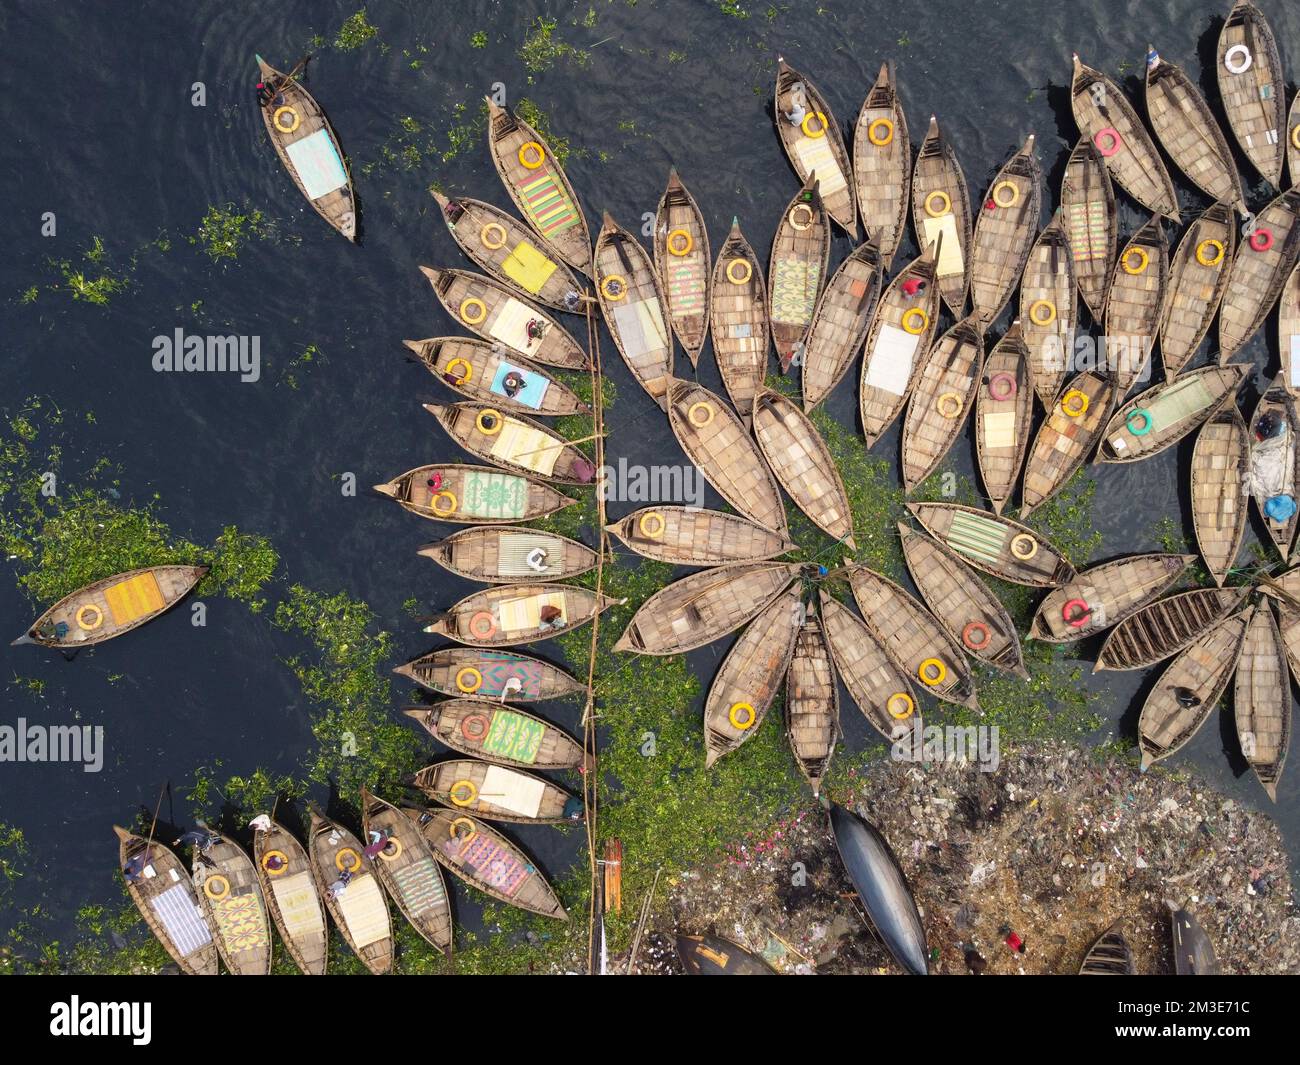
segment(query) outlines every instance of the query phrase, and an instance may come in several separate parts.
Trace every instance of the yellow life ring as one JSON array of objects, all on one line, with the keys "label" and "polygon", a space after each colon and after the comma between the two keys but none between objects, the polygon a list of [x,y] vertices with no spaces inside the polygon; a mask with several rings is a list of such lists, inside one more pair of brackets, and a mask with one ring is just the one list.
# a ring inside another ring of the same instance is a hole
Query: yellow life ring
[{"label": "yellow life ring", "polygon": [[[728,713],[728,720],[733,727],[741,731],[746,731],[754,726],[757,720],[757,714],[753,706],[746,702],[736,702],[730,707]],[[745,715],[742,720],[742,714]]]},{"label": "yellow life ring", "polygon": [[1065,393],[1060,402],[1061,411],[1067,416],[1073,418],[1080,417],[1087,412],[1090,403],[1089,398],[1085,393],[1077,389],[1071,389]]},{"label": "yellow life ring", "polygon": [[[478,412],[475,421],[476,428],[485,435],[494,436],[500,433],[505,420],[499,411],[489,408],[483,408]],[[486,418],[495,419],[485,424]]]},{"label": "yellow life ring", "polygon": [[[362,859],[355,849],[348,847],[342,847],[335,854],[335,864],[337,869],[343,872],[354,872],[362,868]],[[344,859],[350,857],[346,864]]]},{"label": "yellow life ring", "polygon": [[[391,836],[386,840],[384,848],[378,852],[378,856],[383,860],[387,862],[391,862],[396,860],[403,854],[403,847],[400,840],[393,836]],[[389,847],[396,848],[390,852]]]},{"label": "yellow life ring", "polygon": [[[433,494],[430,499],[429,507],[436,514],[442,516],[447,516],[456,512],[458,504],[455,494],[448,490],[442,490]],[[449,503],[445,510],[439,507],[438,502],[441,499],[447,500]]]},{"label": "yellow life ring", "polygon": [[[867,130],[867,135],[870,143],[876,146],[886,146],[891,143],[894,138],[894,124],[889,118],[880,117],[870,123]],[[876,135],[876,130],[882,126],[885,132],[883,138]]]},{"label": "yellow life ring", "polygon": [[[825,115],[820,112],[810,112],[803,117],[800,127],[805,136],[811,139],[819,139],[825,136],[827,127],[827,120]],[[809,121],[815,118],[819,124],[819,128],[815,132],[809,128]]]},{"label": "yellow life ring", "polygon": [[605,298],[613,302],[621,301],[626,298],[628,289],[627,281],[622,275],[611,274],[602,279],[600,286],[600,291]]},{"label": "yellow life ring", "polygon": [[1300,123],[1297,126],[1293,127],[1290,138],[1291,146],[1300,152]]},{"label": "yellow life ring", "polygon": [[[461,302],[458,312],[462,320],[469,325],[477,325],[483,322],[487,316],[487,307],[483,300],[475,297],[468,297]],[[470,308],[475,308],[478,312],[471,317]]]},{"label": "yellow life ring", "polygon": [[1011,539],[1009,546],[1012,556],[1021,561],[1027,561],[1035,557],[1039,548],[1038,540],[1026,533],[1019,533]]},{"label": "yellow life ring", "polygon": [[[453,804],[459,807],[466,807],[471,805],[478,799],[478,790],[472,781],[463,779],[454,782],[448,790],[448,797]],[[464,798],[458,797],[458,793],[463,791],[467,789],[467,794]]]},{"label": "yellow life ring", "polygon": [[665,519],[661,513],[654,511],[647,511],[641,515],[638,524],[638,530],[644,536],[650,539],[662,539],[666,526]]},{"label": "yellow life ring", "polygon": [[[951,197],[945,192],[941,190],[935,190],[926,195],[923,205],[926,214],[932,217],[937,218],[951,213],[952,209]],[[936,211],[932,206],[932,201],[937,197],[941,199],[942,207]]]},{"label": "yellow life ring", "polygon": [[[1051,301],[1044,299],[1039,299],[1030,306],[1028,315],[1032,323],[1043,328],[1055,322],[1058,316],[1056,305]],[[1041,308],[1046,308],[1048,316],[1044,318],[1040,318],[1038,313]]]},{"label": "yellow life ring", "polygon": [[918,677],[922,683],[929,687],[934,687],[944,682],[947,676],[947,668],[941,660],[932,657],[924,660],[918,668]]},{"label": "yellow life ring", "polygon": [[520,146],[518,153],[518,161],[526,168],[532,170],[540,169],[545,160],[545,151],[540,143],[533,141],[529,141]]},{"label": "yellow life ring", "polygon": [[[273,877],[281,875],[288,871],[289,859],[285,853],[277,849],[273,849],[263,854],[260,863],[262,869],[269,876]],[[267,863],[273,858],[278,858],[281,863],[278,867],[272,867]]]},{"label": "yellow life ring", "polygon": [[[913,698],[908,693],[899,691],[890,695],[886,702],[886,709],[892,718],[899,720],[905,720],[915,712],[915,704]],[[895,708],[901,706],[901,710]]]},{"label": "yellow life ring", "polygon": [[[725,274],[728,280],[735,285],[743,285],[749,282],[753,275],[753,270],[749,262],[742,258],[737,258],[730,261],[726,267]],[[743,268],[743,276],[737,277],[734,272],[737,265]]]},{"label": "yellow life ring", "polygon": [[[276,109],[272,116],[272,124],[278,133],[288,134],[297,130],[300,125],[300,117],[293,107],[286,105]],[[281,116],[287,114],[291,116],[292,124],[287,126],[282,125],[280,121]]]},{"label": "yellow life ring", "polygon": [[[483,245],[492,251],[504,246],[508,237],[507,231],[500,223],[493,221],[484,225],[480,232],[480,240]],[[500,238],[495,241],[489,240],[489,233]]]},{"label": "yellow life ring", "polygon": [[[991,199],[996,206],[1005,209],[1015,206],[1021,200],[1021,193],[1018,185],[1008,180],[1002,180],[995,184],[991,192]],[[1000,194],[1005,190],[1010,190],[1011,198],[1007,200],[1002,199]]]},{"label": "yellow life ring", "polygon": [[[462,816],[454,819],[449,826],[449,834],[451,838],[463,843],[473,839],[477,834],[477,830],[473,822],[470,818]],[[457,829],[461,826],[468,828],[468,833],[464,836],[457,835]]]},{"label": "yellow life ring", "polygon": [[954,420],[958,418],[964,408],[963,398],[957,393],[953,391],[948,391],[940,394],[936,401],[936,409],[941,416],[948,420]]},{"label": "yellow life ring", "polygon": [[[455,377],[458,384],[464,385],[470,381],[472,374],[472,366],[468,361],[460,357],[455,357],[448,362],[443,370],[444,373]],[[464,374],[456,374],[455,369],[457,366],[464,367]]]},{"label": "yellow life ring", "polygon": [[[84,631],[95,631],[102,625],[104,618],[103,610],[95,604],[89,603],[79,608],[75,616],[78,627]],[[93,613],[94,621],[88,621],[86,616],[88,612]]]},{"label": "yellow life ring", "polygon": [[[456,672],[454,677],[456,688],[463,693],[470,694],[476,692],[482,687],[483,681],[482,673],[477,668],[470,666],[464,666]],[[472,675],[472,682],[466,683],[466,675]]]},{"label": "yellow life ring", "polygon": [[[1121,265],[1124,271],[1131,276],[1137,276],[1143,273],[1149,265],[1150,258],[1145,249],[1135,246],[1130,246],[1121,258]],[[1131,257],[1137,255],[1137,265],[1131,265]]]},{"label": "yellow life ring", "polygon": [[806,203],[801,202],[794,205],[787,216],[791,226],[798,231],[805,231],[812,225],[816,217],[813,208]]},{"label": "yellow life ring", "polygon": [[[929,324],[929,318],[925,311],[919,308],[911,308],[903,315],[901,323],[903,330],[912,335],[921,335]],[[910,324],[915,316],[920,318],[920,324],[914,327]]]},{"label": "yellow life ring", "polygon": [[[1196,249],[1196,261],[1204,266],[1212,267],[1217,265],[1223,261],[1225,253],[1225,247],[1222,242],[1214,239],[1207,239],[1200,242]],[[1212,255],[1206,256],[1207,250],[1212,250]]]},{"label": "yellow life ring", "polygon": [[[693,249],[693,237],[684,229],[679,228],[670,232],[666,238],[665,245],[668,252],[677,257],[684,257]],[[684,244],[675,244],[679,237],[684,240]]]},{"label": "yellow life ring", "polygon": [[[698,401],[690,406],[687,411],[687,419],[691,425],[697,428],[707,427],[714,419],[716,412],[714,406],[706,401]],[[704,420],[697,420],[696,411],[702,411],[705,415]]]},{"label": "yellow life ring", "polygon": [[212,874],[205,879],[203,885],[204,894],[213,901],[219,901],[229,896],[231,886],[228,879],[224,875],[218,874]]}]

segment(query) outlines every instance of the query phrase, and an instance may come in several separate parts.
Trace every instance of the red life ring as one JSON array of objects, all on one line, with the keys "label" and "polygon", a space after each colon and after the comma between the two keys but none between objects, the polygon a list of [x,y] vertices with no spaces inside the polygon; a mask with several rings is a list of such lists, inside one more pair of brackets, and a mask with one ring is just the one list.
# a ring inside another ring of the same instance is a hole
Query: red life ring
[{"label": "red life ring", "polygon": [[[1092,612],[1087,602],[1083,599],[1075,598],[1066,602],[1062,609],[1063,620],[1072,627],[1078,628],[1084,626],[1090,618]],[[1079,608],[1078,612],[1073,612],[1075,607]]]},{"label": "red life ring", "polygon": [[1118,153],[1123,143],[1120,135],[1113,127],[1108,127],[1098,130],[1093,139],[1093,143],[1100,155],[1105,158],[1111,157]]},{"label": "red life ring", "polygon": [[[978,651],[987,647],[991,641],[991,633],[988,625],[978,621],[971,621],[962,629],[962,641],[969,650]],[[982,638],[977,642],[971,638],[973,632],[982,633]]]},{"label": "red life ring", "polygon": [[[485,714],[475,713],[464,716],[461,722],[460,730],[463,737],[469,742],[481,742],[486,736],[490,727],[490,720]],[[471,721],[476,727],[471,728]]]},{"label": "red life ring", "polygon": [[[994,400],[1003,401],[1014,398],[1018,390],[1015,377],[1008,372],[999,372],[990,378],[987,385],[988,393]],[[1004,383],[1004,390],[995,389],[995,385],[1000,381]]]},{"label": "red life ring", "polygon": [[1274,239],[1272,231],[1266,228],[1256,228],[1249,238],[1249,244],[1252,249],[1257,252],[1265,252],[1272,248],[1274,243]]}]

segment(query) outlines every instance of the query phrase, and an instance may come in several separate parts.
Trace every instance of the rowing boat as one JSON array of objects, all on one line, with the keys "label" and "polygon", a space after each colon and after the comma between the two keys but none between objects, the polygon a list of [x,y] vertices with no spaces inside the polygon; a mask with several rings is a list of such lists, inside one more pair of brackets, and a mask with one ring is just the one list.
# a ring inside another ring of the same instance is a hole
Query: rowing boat
[{"label": "rowing boat", "polygon": [[1276,788],[1284,767],[1290,741],[1292,702],[1286,652],[1272,609],[1262,601],[1257,607],[1246,630],[1234,680],[1234,715],[1241,751],[1271,800],[1276,801]]},{"label": "rowing boat", "polygon": [[788,587],[751,621],[727,653],[709,689],[704,706],[704,729],[706,748],[706,767],[710,767],[721,757],[735,750],[757,733],[786,675],[804,616],[799,588]]},{"label": "rowing boat", "polygon": [[983,331],[977,316],[970,315],[956,323],[933,344],[925,358],[907,406],[902,432],[901,461],[905,491],[911,493],[936,470],[963,430],[975,397],[983,355]]},{"label": "rowing boat", "polygon": [[535,824],[554,824],[583,819],[582,801],[541,776],[473,759],[454,759],[433,764],[418,771],[413,784],[428,797],[442,805],[493,821]]},{"label": "rowing boat", "polygon": [[416,825],[438,862],[471,887],[509,905],[548,917],[568,921],[568,914],[536,863],[508,838],[481,820],[440,808],[420,809],[404,806],[401,812]]},{"label": "rowing boat", "polygon": [[453,698],[427,706],[406,708],[403,713],[420,724],[435,740],[460,753],[483,758],[495,763],[540,770],[574,769],[585,765],[583,748],[568,733],[536,716],[494,700],[483,698]]},{"label": "rowing boat", "polygon": [[857,551],[853,535],[853,517],[847,494],[834,460],[820,433],[794,399],[768,388],[763,388],[756,394],[753,410],[753,433],[759,448],[776,478],[795,504],[814,524],[829,536]]},{"label": "rowing boat", "polygon": [[441,635],[470,646],[485,647],[511,646],[548,639],[586,624],[598,613],[623,602],[578,586],[552,583],[499,585],[473,593],[458,602],[422,630],[426,633]]},{"label": "rowing boat", "polygon": [[858,212],[869,240],[878,246],[884,266],[888,269],[901,240],[906,224],[912,166],[911,148],[905,116],[894,82],[892,64],[885,62],[881,66],[877,79],[867,95],[857,118],[852,143],[853,172]]},{"label": "rowing boat", "polygon": [[1246,211],[1246,200],[1240,177],[1227,142],[1208,104],[1193,80],[1182,68],[1162,59],[1152,46],[1147,46],[1145,91],[1147,115],[1156,138],[1182,173],[1212,200],[1219,201],[1242,213]]},{"label": "rowing boat", "polygon": [[813,173],[817,174],[824,204],[837,224],[852,236],[856,236],[857,226],[855,198],[849,186],[851,166],[839,125],[821,93],[779,56],[774,96],[774,120],[782,146],[801,183],[806,182]]},{"label": "rowing boat", "polygon": [[782,372],[788,372],[793,363],[802,364],[807,334],[826,279],[831,239],[830,223],[820,198],[817,176],[813,174],[791,200],[777,225],[769,258],[767,304],[770,329]]},{"label": "rowing boat", "polygon": [[1020,287],[1019,318],[1030,357],[1030,370],[1035,389],[1044,407],[1049,407],[1063,384],[1073,356],[1075,332],[1078,325],[1078,298],[1072,252],[1063,222],[1063,212],[1057,212],[1050,223],[1043,229],[1029,253]]},{"label": "rowing boat", "polygon": [[1118,929],[1119,921],[1098,937],[1089,948],[1080,967],[1079,975],[1136,975],[1136,970],[1131,949],[1126,939]]},{"label": "rowing boat", "polygon": [[506,414],[484,404],[461,402],[453,404],[423,404],[424,409],[435,417],[451,437],[463,448],[475,456],[514,472],[541,477],[555,483],[574,486],[592,484],[596,475],[596,465],[575,446],[541,423],[520,415]]},{"label": "rowing boat", "polygon": [[712,566],[735,562],[755,562],[764,561],[793,550],[796,546],[785,537],[739,515],[685,506],[657,506],[636,511],[605,527],[607,532],[615,536],[633,551],[644,557],[676,565]]},{"label": "rowing boat", "polygon": [[193,843],[191,868],[195,892],[221,959],[232,975],[269,975],[272,953],[270,926],[256,868],[246,852],[231,840],[210,834],[206,843]]},{"label": "rowing boat", "polygon": [[419,547],[417,553],[434,561],[452,573],[467,579],[494,583],[566,580],[591,570],[597,563],[597,552],[576,541],[559,535],[525,527],[488,525],[468,527],[442,540]]},{"label": "rowing boat", "polygon": [[954,641],[958,641],[971,658],[1028,680],[1018,634],[1013,620],[997,598],[956,553],[926,534],[899,522],[898,529],[907,568],[927,607]]},{"label": "rowing boat", "polygon": [[492,204],[468,197],[449,197],[433,188],[431,193],[453,238],[465,254],[483,270],[524,297],[555,309],[576,312],[581,308],[580,283],[564,261],[549,256],[550,246],[539,247],[534,231]]},{"label": "rowing boat", "polygon": [[450,388],[473,401],[490,404],[505,411],[548,417],[590,412],[590,408],[565,384],[539,366],[488,342],[469,338],[449,336],[403,341],[431,373]]},{"label": "rowing boat", "polygon": [[784,507],[776,481],[757,447],[748,435],[745,424],[720,397],[694,382],[675,380],[668,388],[668,414],[671,427],[678,442],[699,471],[729,504],[748,518],[784,537],[788,536]]},{"label": "rowing boat", "polygon": [[1287,121],[1287,134],[1286,149],[1288,177],[1292,186],[1300,184],[1300,94],[1293,98]]},{"label": "rowing boat", "polygon": [[1171,913],[1171,928],[1172,950],[1175,961],[1175,971],[1177,975],[1221,975],[1221,970],[1209,938],[1190,911],[1180,907]]},{"label": "rowing boat", "polygon": [[671,169],[666,187],[657,208],[653,242],[654,260],[671,326],[693,366],[697,365],[709,329],[711,254],[707,228],[701,211],[693,196],[681,181],[675,169]]},{"label": "rowing boat", "polygon": [[766,289],[761,266],[752,248],[741,232],[737,220],[733,218],[732,227],[715,264],[711,287],[710,326],[715,357],[725,388],[735,408],[747,423],[754,394],[763,382],[767,371],[769,328],[767,321]]},{"label": "rowing boat", "polygon": [[1231,678],[1240,654],[1251,611],[1247,609],[1223,619],[1180,653],[1161,675],[1145,700],[1138,723],[1141,770],[1179,751],[1199,730],[1216,707]]},{"label": "rowing boat", "polygon": [[804,410],[810,412],[832,392],[850,368],[856,352],[864,343],[880,294],[884,271],[875,245],[867,242],[854,249],[829,280],[820,297],[808,332],[801,370],[801,380]]},{"label": "rowing boat", "polygon": [[35,643],[43,646],[71,650],[103,642],[140,627],[170,609],[190,592],[208,572],[208,566],[170,565],[140,568],[104,578],[69,594],[46,610],[13,644]]},{"label": "rowing boat", "polygon": [[935,278],[935,246],[931,244],[896,276],[880,298],[864,347],[864,358],[859,381],[859,408],[868,448],[874,444],[899,414],[913,386],[936,330],[939,310],[939,293]]},{"label": "rowing boat", "polygon": [[1243,152],[1255,168],[1275,188],[1282,188],[1283,138],[1286,134],[1285,79],[1277,45],[1268,23],[1259,9],[1245,0],[1237,0],[1221,29],[1216,48],[1216,70],[1221,99],[1231,128]]},{"label": "rowing boat", "polygon": [[1132,236],[1119,255],[1110,286],[1104,314],[1105,342],[1105,357],[1117,381],[1117,397],[1122,398],[1137,381],[1149,379],[1151,354],[1158,331],[1169,278],[1169,248],[1161,220],[1153,216]]},{"label": "rowing boat", "polygon": [[923,247],[934,243],[940,245],[936,266],[936,280],[944,302],[956,317],[963,315],[970,280],[968,254],[972,239],[972,217],[966,180],[954,150],[941,133],[936,117],[931,115],[927,134],[917,154],[911,185],[911,213],[918,244]]},{"label": "rowing boat", "polygon": [[1118,220],[1115,197],[1109,173],[1099,153],[1086,136],[1075,145],[1067,162],[1061,185],[1061,213],[1064,218],[1073,259],[1076,285],[1094,320],[1100,320],[1103,315],[1118,248]]},{"label": "rowing boat", "polygon": [[1223,588],[1195,588],[1159,599],[1141,608],[1112,629],[1099,651],[1094,671],[1142,669],[1178,653],[1239,606],[1249,589],[1245,587]]},{"label": "rowing boat", "polygon": [[318,893],[348,947],[373,974],[382,975],[392,968],[395,947],[387,902],[374,873],[374,862],[365,856],[362,844],[349,830],[311,810],[307,847]]},{"label": "rowing boat", "polygon": [[1244,379],[1246,368],[1238,363],[1224,366],[1211,365],[1160,383],[1140,394],[1117,411],[1104,431],[1097,461],[1114,463],[1139,461],[1160,453],[1194,431],[1226,403],[1235,403],[1236,392]]},{"label": "rowing boat", "polygon": [[1078,573],[1074,579],[1050,591],[1041,602],[1030,626],[1029,637],[1047,642],[1062,643],[1080,640],[1119,623],[1173,587],[1196,556],[1164,553],[1148,553],[1124,557],[1096,565]]},{"label": "rowing boat", "polygon": [[733,564],[695,572],[657,591],[642,604],[615,645],[614,650],[661,656],[681,653],[710,643],[743,626],[767,607],[800,575],[801,563],[772,562]]},{"label": "rowing boat", "polygon": [[363,833],[374,856],[372,868],[387,894],[395,903],[412,928],[438,952],[450,954],[453,938],[453,923],[449,896],[443,876],[423,837],[397,807],[370,793],[363,787],[360,791]]},{"label": "rowing boat", "polygon": [[959,555],[971,565],[1004,581],[1031,587],[1052,588],[1073,579],[1077,572],[1063,553],[1039,533],[1011,519],[959,504],[938,502],[911,502],[907,507],[927,532]]},{"label": "rowing boat", "polygon": [[1228,361],[1260,328],[1279,296],[1300,255],[1300,189],[1292,189],[1282,194],[1257,213],[1253,222],[1253,231],[1239,245],[1230,267],[1221,306],[1219,326],[1220,361]]},{"label": "rowing boat", "polygon": [[[1288,561],[1300,514],[1295,504],[1300,498],[1297,492],[1300,462],[1300,402],[1286,394],[1279,376],[1260,398],[1251,418],[1249,432],[1249,477],[1253,498],[1271,539],[1284,561]],[[1262,440],[1260,435],[1263,427],[1272,424],[1274,434]],[[1272,507],[1279,516],[1275,519],[1269,512]],[[1289,498],[1291,502],[1289,515],[1286,502]]]},{"label": "rowing boat", "polygon": [[488,467],[458,464],[434,464],[415,468],[386,483],[372,486],[375,491],[397,501],[405,510],[432,520],[464,524],[505,524],[545,517],[577,502],[541,481]]},{"label": "rowing boat", "polygon": [[808,781],[815,799],[819,794],[820,787],[834,753],[840,730],[838,686],[832,657],[815,607],[810,605],[806,607],[804,622],[799,631],[786,677],[786,734],[798,768]]},{"label": "rowing boat", "polygon": [[1298,262],[1285,283],[1279,299],[1277,333],[1282,372],[1281,377],[1285,389],[1291,397],[1300,398],[1300,262]]},{"label": "rowing boat", "polygon": [[546,140],[532,127],[488,97],[488,144],[497,172],[520,213],[555,254],[573,269],[585,274],[591,273],[591,238],[577,196],[560,163]]},{"label": "rowing boat", "polygon": [[971,673],[960,645],[923,605],[892,580],[864,566],[849,566],[847,574],[855,601],[861,615],[872,634],[906,676],[920,680],[925,690],[934,697],[979,709]]},{"label": "rowing boat", "polygon": [[1007,303],[1024,269],[1041,222],[1041,170],[1035,148],[1035,136],[1030,134],[1023,145],[1004,165],[993,180],[976,218],[971,247],[971,307],[986,327],[995,321]]},{"label": "rowing boat", "polygon": [[488,276],[457,269],[436,269],[421,265],[420,270],[429,282],[443,307],[456,322],[490,343],[498,343],[510,351],[534,361],[562,368],[584,370],[589,368],[588,356],[571,335],[550,315],[538,307],[516,296],[511,288]]},{"label": "rowing boat", "polygon": [[714,935],[691,935],[677,934],[676,939],[676,950],[686,975],[775,975],[773,969],[760,957],[744,949],[730,940]]},{"label": "rowing boat", "polygon": [[981,479],[994,512],[1000,514],[1010,499],[1020,475],[1032,427],[1034,389],[1029,351],[1017,319],[990,352],[985,362],[975,404],[975,429],[977,458]]},{"label": "rowing boat", "polygon": [[484,650],[468,647],[446,647],[429,653],[397,667],[392,671],[414,681],[429,690],[451,696],[468,695],[497,700],[534,701],[557,699],[587,691],[586,686],[565,671],[541,659],[505,650]]},{"label": "rowing boat", "polygon": [[622,358],[641,387],[662,407],[666,388],[673,375],[674,351],[665,298],[653,263],[637,239],[605,212],[593,259],[597,297],[608,329]]},{"label": "rowing boat", "polygon": [[305,848],[287,828],[264,814],[253,819],[253,859],[266,905],[279,933],[281,941],[303,975],[324,975],[327,970],[329,937],[324,908],[312,874],[310,860]]},{"label": "rowing boat", "polygon": [[199,905],[192,882],[179,859],[170,849],[155,841],[143,838],[115,824],[113,829],[119,840],[119,871],[124,876],[128,893],[148,928],[183,972],[189,975],[218,975],[218,956],[210,927]]},{"label": "rowing boat", "polygon": [[1208,334],[1222,299],[1228,281],[1229,267],[1236,251],[1236,229],[1229,209],[1224,203],[1215,203],[1191,223],[1172,256],[1168,286],[1160,317],[1159,335],[1162,361],[1166,378],[1172,380],[1195,354]]},{"label": "rowing boat", "polygon": [[1115,385],[1108,375],[1086,370],[1068,381],[1048,410],[1026,457],[1019,516],[1023,518],[1057,494],[1084,463],[1108,420],[1115,400]]},{"label": "rowing boat", "polygon": [[320,216],[350,241],[357,241],[356,205],[350,174],[338,139],[318,103],[295,77],[287,76],[269,65],[259,54],[256,58],[261,78],[259,105],[265,127],[278,157],[299,190]]},{"label": "rowing boat", "polygon": [[1133,107],[1117,84],[1101,72],[1083,64],[1076,53],[1073,57],[1073,69],[1071,93],[1073,114],[1082,137],[1094,146],[1114,181],[1149,211],[1179,221],[1176,191],[1156,148]]},{"label": "rowing boat", "polygon": [[1224,405],[1202,425],[1194,446],[1191,465],[1191,506],[1194,531],[1198,547],[1208,571],[1217,585],[1222,585],[1239,552],[1247,520],[1246,494],[1249,465],[1249,443],[1246,425],[1234,400]]}]

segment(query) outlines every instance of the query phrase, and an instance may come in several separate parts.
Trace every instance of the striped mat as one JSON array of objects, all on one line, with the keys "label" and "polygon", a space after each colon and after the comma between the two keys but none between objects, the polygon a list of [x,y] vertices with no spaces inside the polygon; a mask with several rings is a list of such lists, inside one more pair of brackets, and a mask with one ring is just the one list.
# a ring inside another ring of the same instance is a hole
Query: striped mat
[{"label": "striped mat", "polygon": [[1086,261],[1106,258],[1108,245],[1104,204],[1097,202],[1082,203],[1071,203],[1067,213],[1070,243],[1075,261]]},{"label": "striped mat", "polygon": [[[538,697],[542,689],[543,669],[542,664],[485,651],[474,663],[484,679],[478,694],[495,696],[501,694],[508,680],[519,679],[521,686],[517,693],[522,696]],[[496,716],[518,716],[500,710]]]},{"label": "striped mat", "polygon": [[544,731],[543,724],[508,710],[496,710],[493,715],[488,733],[482,744],[483,753],[500,757],[531,765],[537,759]]},{"label": "striped mat", "polygon": [[527,879],[530,873],[522,863],[501,845],[481,832],[477,832],[462,848],[460,855],[462,862],[479,878],[497,890],[508,896],[513,896]]},{"label": "striped mat", "polygon": [[505,632],[510,633],[537,629],[541,623],[540,612],[545,607],[555,607],[560,613],[560,621],[564,620],[566,604],[566,592],[549,592],[531,594],[501,601],[498,607],[501,629]]},{"label": "striped mat", "polygon": [[503,426],[496,436],[491,451],[492,458],[516,464],[545,476],[551,476],[563,447],[547,434],[520,421],[508,418],[503,420]]},{"label": "striped mat", "polygon": [[391,934],[387,905],[374,876],[367,873],[353,878],[338,897],[339,908],[348,931],[358,950],[388,938]]},{"label": "striped mat", "polygon": [[477,518],[516,519],[524,517],[527,505],[527,481],[519,476],[495,473],[472,472],[465,475],[463,495],[461,510],[464,515]]},{"label": "striped mat", "polygon": [[421,855],[402,865],[393,872],[398,891],[407,909],[415,915],[444,908],[446,904],[445,885],[434,861],[426,855]]},{"label": "striped mat", "polygon": [[667,291],[672,309],[677,315],[683,315],[703,312],[705,277],[702,259],[697,254],[668,263]]},{"label": "striped mat", "polygon": [[1010,531],[1000,523],[984,517],[958,512],[954,516],[945,541],[951,548],[969,557],[992,563],[999,559]]},{"label": "striped mat", "polygon": [[543,171],[531,181],[521,186],[520,191],[525,201],[527,214],[543,235],[548,237],[572,227],[578,223],[579,217],[575,207],[562,186],[549,172]]},{"label": "striped mat", "polygon": [[150,905],[156,917],[181,956],[186,957],[211,943],[210,931],[199,910],[188,885],[176,884],[150,900]]},{"label": "striped mat", "polygon": [[277,878],[272,881],[273,892],[287,936],[293,939],[320,934],[324,931],[323,917],[315,886],[309,873],[300,871],[285,878]]},{"label": "striped mat", "polygon": [[1168,428],[1202,412],[1215,402],[1215,397],[1200,378],[1188,378],[1168,386],[1146,408],[1152,419],[1153,427]]},{"label": "striped mat", "polygon": [[786,323],[804,324],[811,320],[817,297],[821,270],[820,263],[797,260],[781,260],[776,264],[773,282],[773,294],[771,316],[774,321]]},{"label": "striped mat", "polygon": [[526,577],[536,577],[555,568],[548,560],[540,572],[527,563],[529,554],[538,548],[550,555],[554,552],[563,552],[563,548],[554,537],[543,533],[508,533],[501,536],[497,565],[498,572],[503,576]]},{"label": "striped mat", "polygon": [[105,590],[104,595],[115,623],[119,625],[127,624],[162,609],[165,604],[154,573],[144,572],[111,586]]}]

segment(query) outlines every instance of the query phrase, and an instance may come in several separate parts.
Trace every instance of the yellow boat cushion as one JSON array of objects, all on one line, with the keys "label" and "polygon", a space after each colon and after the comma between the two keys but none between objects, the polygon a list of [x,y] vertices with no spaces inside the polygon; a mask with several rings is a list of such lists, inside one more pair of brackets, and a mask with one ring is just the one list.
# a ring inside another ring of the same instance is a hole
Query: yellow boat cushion
[{"label": "yellow boat cushion", "polygon": [[502,269],[510,278],[530,293],[536,294],[541,290],[557,268],[556,264],[544,254],[527,241],[521,241],[512,251],[502,264]]},{"label": "yellow boat cushion", "polygon": [[165,603],[154,573],[144,572],[109,587],[104,594],[115,624],[123,626],[164,608]]},{"label": "yellow boat cushion", "polygon": [[512,419],[505,419],[502,429],[496,436],[490,453],[494,458],[513,463],[545,476],[551,476],[563,446],[548,435],[522,422]]},{"label": "yellow boat cushion", "polygon": [[511,632],[534,630],[540,625],[540,612],[543,607],[552,606],[558,609],[563,618],[566,604],[565,593],[537,593],[536,594],[502,601],[499,607],[499,613],[502,631]]}]

